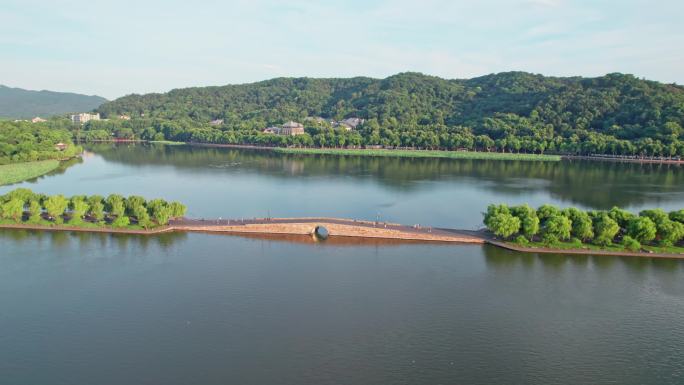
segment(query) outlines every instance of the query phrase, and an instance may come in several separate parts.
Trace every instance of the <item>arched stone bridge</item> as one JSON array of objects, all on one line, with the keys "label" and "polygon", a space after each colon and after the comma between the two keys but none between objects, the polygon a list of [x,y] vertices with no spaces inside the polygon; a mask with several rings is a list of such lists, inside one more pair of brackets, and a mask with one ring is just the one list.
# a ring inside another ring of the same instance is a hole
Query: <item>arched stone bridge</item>
[{"label": "arched stone bridge", "polygon": [[390,223],[319,217],[307,217],[305,218],[272,218],[242,219],[238,220],[230,219],[184,219],[172,220],[169,225],[171,229],[181,231],[270,234],[312,235],[315,231],[316,227],[321,226],[325,228],[331,237],[348,237],[393,239],[422,241],[473,243],[486,243],[480,232],[404,225]]}]

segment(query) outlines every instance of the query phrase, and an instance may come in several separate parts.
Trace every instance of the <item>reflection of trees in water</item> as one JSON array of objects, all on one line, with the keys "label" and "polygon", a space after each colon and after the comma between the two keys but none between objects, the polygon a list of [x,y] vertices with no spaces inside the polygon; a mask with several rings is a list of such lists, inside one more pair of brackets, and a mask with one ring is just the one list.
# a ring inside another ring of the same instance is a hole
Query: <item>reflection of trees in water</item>
[{"label": "reflection of trees in water", "polygon": [[554,271],[562,271],[567,268],[573,268],[586,269],[590,268],[599,271],[613,269],[616,264],[628,268],[632,273],[643,274],[653,270],[669,272],[678,272],[684,269],[684,260],[676,259],[635,257],[595,256],[583,255],[545,254],[522,253],[496,247],[486,244],[483,248],[486,263],[489,268],[496,270],[507,270],[514,269],[533,270],[539,268]]},{"label": "reflection of trees in water", "polygon": [[[130,247],[143,252],[147,251],[151,247],[156,247],[162,250],[167,250],[175,243],[179,241],[184,241],[187,237],[187,233],[165,233],[153,235],[115,234],[81,232],[61,231],[46,231],[11,229],[0,229],[0,240],[11,240],[17,243],[22,243],[33,244],[37,242],[49,242],[51,249],[62,249],[75,244],[82,248],[87,248],[92,246],[96,249],[103,249],[114,246],[120,249],[126,249]],[[72,241],[79,241],[73,244]]]},{"label": "reflection of trees in water", "polygon": [[200,169],[204,172],[240,172],[247,170],[276,177],[343,175],[358,178],[373,176],[378,183],[394,189],[408,191],[421,188],[420,182],[443,181],[459,181],[504,194],[521,196],[543,190],[560,200],[593,208],[609,208],[613,206],[643,205],[656,199],[667,201],[681,200],[684,193],[684,168],[675,165],[578,161],[544,162],[410,158],[281,154],[266,151],[210,147],[133,144],[119,145],[101,144],[88,147],[107,160],[132,165],[171,165],[175,167]]}]

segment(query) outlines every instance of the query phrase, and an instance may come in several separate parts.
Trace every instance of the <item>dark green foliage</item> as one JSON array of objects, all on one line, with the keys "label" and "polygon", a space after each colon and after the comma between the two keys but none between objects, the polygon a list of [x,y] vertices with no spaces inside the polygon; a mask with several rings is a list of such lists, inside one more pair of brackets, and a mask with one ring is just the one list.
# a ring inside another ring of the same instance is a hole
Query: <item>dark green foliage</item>
[{"label": "dark green foliage", "polygon": [[625,236],[622,241],[623,246],[628,250],[633,251],[639,251],[641,248],[641,243],[637,240],[629,236]]},{"label": "dark green foliage", "polygon": [[626,232],[628,236],[641,243],[647,243],[655,239],[657,231],[656,224],[648,217],[636,217],[628,221]]},{"label": "dark green foliage", "polygon": [[24,201],[19,198],[13,198],[1,205],[0,207],[0,211],[2,215],[2,218],[11,219],[16,222],[20,221],[23,213],[24,205]]},{"label": "dark green foliage", "polygon": [[[53,127],[45,123],[16,122],[0,120],[0,165],[5,164],[53,159],[64,159],[72,157],[80,153],[82,150],[79,146],[75,146],[71,140],[72,135],[67,129]],[[62,143],[66,146],[63,150],[56,147],[57,143]]]},{"label": "dark green foliage", "polygon": [[593,228],[593,224],[591,219],[589,215],[584,211],[579,210],[575,208],[567,208],[569,209],[563,210],[563,214],[572,221],[572,230],[571,232],[572,236],[583,241],[587,241],[593,239],[594,235]]},{"label": "dark green foliage", "polygon": [[669,218],[674,221],[681,222],[679,223],[684,223],[684,208],[683,210],[673,211],[669,213]]},{"label": "dark green foliage", "polygon": [[660,209],[651,209],[649,210],[644,210],[639,213],[639,216],[651,218],[650,219],[657,225],[661,224],[669,220],[669,216],[664,210]]},{"label": "dark green foliage", "polygon": [[487,226],[494,234],[503,238],[507,238],[519,231],[521,224],[521,222],[519,218],[512,215],[509,209],[506,205],[489,205],[485,216],[485,222]]},{"label": "dark green foliage", "polygon": [[601,213],[593,219],[594,229],[594,235],[595,233],[594,241],[597,245],[606,246],[611,245],[615,237],[619,233],[620,229],[619,224],[606,213]]},{"label": "dark green foliage", "polygon": [[110,216],[117,217],[125,215],[125,198],[118,194],[110,194],[105,201],[105,209],[109,212]]},{"label": "dark green foliage", "polygon": [[522,235],[520,235],[515,238],[514,243],[516,243],[516,244],[524,247],[529,245],[529,241],[527,237]]},{"label": "dark green foliage", "polygon": [[104,198],[99,195],[93,195],[88,197],[87,201],[89,206],[89,210],[88,214],[91,218],[93,220],[98,223],[104,220],[104,209],[105,211]]},{"label": "dark green foliage", "polygon": [[638,215],[650,218],[655,223],[657,231],[656,237],[662,245],[667,246],[672,245],[684,238],[684,224],[671,220],[667,213],[661,209],[656,209],[652,210],[644,210]]},{"label": "dark green foliage", "polygon": [[672,221],[668,219],[668,220],[661,222],[657,227],[657,236],[659,240],[661,245],[668,246],[674,245],[681,240],[684,236],[684,224],[678,222]]},{"label": "dark green foliage", "polygon": [[559,214],[552,214],[545,219],[542,229],[542,238],[545,243],[551,244],[569,239],[571,235],[572,223],[567,217]]},{"label": "dark green foliage", "polygon": [[630,220],[636,217],[633,213],[624,210],[617,207],[613,207],[608,213],[609,216],[618,223],[621,227],[625,228]]},{"label": "dark green foliage", "polygon": [[38,116],[46,117],[59,114],[90,111],[96,108],[107,100],[98,96],[91,96],[73,93],[46,91],[35,91],[16,88],[12,88],[0,85],[0,117],[5,118],[31,118]]},{"label": "dark green foliage", "polygon": [[134,207],[132,215],[136,218],[138,224],[143,227],[147,229],[152,225],[151,219],[146,207],[142,205],[138,205]]},{"label": "dark green foliage", "polygon": [[54,219],[55,223],[60,224],[63,222],[62,216],[67,208],[69,201],[62,195],[55,195],[51,196],[45,200],[44,205],[47,213]]},{"label": "dark green foliage", "polygon": [[81,223],[83,218],[89,210],[89,205],[87,202],[87,197],[81,196],[77,196],[71,198],[69,205],[71,212],[71,216],[70,223]]},{"label": "dark green foliage", "polygon": [[140,211],[140,207],[145,207],[146,202],[144,198],[140,196],[130,196],[125,199],[125,211],[126,215],[132,216],[136,216],[135,213]]},{"label": "dark green foliage", "polygon": [[[629,250],[640,250],[642,244],[668,246],[679,245],[684,239],[684,224],[669,217],[677,219],[682,211],[675,211],[668,216],[662,209],[643,210],[639,216],[615,207],[608,211],[585,211],[574,208],[560,209],[551,205],[544,205],[535,210],[526,205],[510,207],[504,204],[489,205],[484,217],[485,226],[493,233],[504,238],[513,238],[516,244],[524,245],[542,240],[545,244],[552,245],[562,241],[566,247],[581,248],[583,243],[593,243],[600,246],[609,246],[621,238],[621,245]],[[527,234],[524,225],[526,218],[537,218],[537,216],[544,218],[539,233],[530,230]],[[520,223],[511,224],[510,217],[519,219]],[[623,222],[626,226],[621,226],[618,220]]]},{"label": "dark green foliage", "polygon": [[492,204],[487,207],[487,211],[484,215],[484,223],[489,226],[490,221],[497,215],[500,214],[510,214],[510,210],[508,206],[503,204],[497,205]]},{"label": "dark green foliage", "polygon": [[[97,195],[89,196],[74,196],[70,200],[61,195],[46,196],[41,194],[35,194],[29,189],[16,189],[0,197],[0,218],[21,222],[24,211],[28,209],[28,223],[39,224],[43,220],[42,215],[43,211],[49,215],[44,218],[57,224],[62,224],[65,218],[69,218],[69,225],[85,225],[85,222],[99,224],[109,223],[114,227],[121,228],[136,224],[147,229],[153,226],[150,213],[153,213],[155,221],[158,225],[167,225],[172,215],[184,215],[186,207],[178,202],[169,203],[162,199],[155,199],[146,204],[144,197],[132,196],[127,198],[117,194],[110,194],[105,201],[102,196]],[[131,208],[131,214],[127,213],[127,206]]]},{"label": "dark green foliage", "polygon": [[554,216],[560,215],[561,211],[557,207],[550,205],[546,204],[541,206],[537,209],[537,215],[542,222],[551,217]]},{"label": "dark green foliage", "polygon": [[527,205],[526,204],[519,206],[513,207],[511,210],[512,214],[520,219],[521,225],[521,233],[530,240],[539,232],[540,226],[540,221],[535,210]]},{"label": "dark green foliage", "polygon": [[37,200],[32,200],[29,202],[28,209],[29,216],[28,221],[31,223],[36,223],[40,222],[41,218],[42,211],[42,207],[39,201]]},{"label": "dark green foliage", "polygon": [[11,191],[5,195],[2,201],[8,201],[15,198],[19,199],[25,202],[32,200],[37,198],[36,194],[33,193],[30,189],[24,188],[18,188]]},{"label": "dark green foliage", "polygon": [[176,201],[169,203],[170,214],[171,218],[180,218],[184,216],[187,210],[187,207],[181,203]]},{"label": "dark green foliage", "polygon": [[130,224],[130,220],[128,216],[122,215],[121,216],[115,217],[111,223],[112,227],[118,228],[122,228],[126,227]]},{"label": "dark green foliage", "polygon": [[[163,94],[131,95],[104,104],[97,109],[106,117],[115,118],[121,114],[131,115],[132,119],[87,123],[82,134],[84,138],[134,137],[147,140],[170,140],[217,143],[246,143],[277,146],[293,145],[338,147],[364,145],[395,146],[454,150],[462,148],[483,151],[541,153],[642,155],[647,156],[684,156],[683,132],[684,120],[684,87],[637,79],[632,75],[612,74],[596,78],[565,78],[547,77],[520,72],[508,72],[465,80],[450,80],[414,73],[403,73],[383,79],[357,78],[343,79],[280,78],[251,84],[179,89]],[[302,121],[307,125],[307,134],[291,137],[263,134],[259,131],[269,125],[282,123],[288,120]],[[354,131],[332,130],[327,122],[304,121],[308,116],[337,120],[347,117],[365,118],[367,122]],[[214,127],[208,124],[212,119],[223,119],[223,124]]]},{"label": "dark green foliage", "polygon": [[499,214],[494,216],[491,221],[492,225],[492,229],[495,234],[504,238],[507,238],[514,234],[518,232],[520,227],[520,220],[510,214]]}]

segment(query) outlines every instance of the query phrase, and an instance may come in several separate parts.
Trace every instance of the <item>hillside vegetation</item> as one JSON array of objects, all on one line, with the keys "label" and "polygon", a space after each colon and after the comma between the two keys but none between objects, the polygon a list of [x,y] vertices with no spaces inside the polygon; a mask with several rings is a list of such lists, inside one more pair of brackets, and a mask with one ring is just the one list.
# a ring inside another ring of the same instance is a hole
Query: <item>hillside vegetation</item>
[{"label": "hillside vegetation", "polygon": [[[684,87],[643,80],[630,75],[612,74],[596,78],[571,77],[567,78],[548,77],[520,72],[509,72],[462,80],[450,80],[414,73],[403,73],[383,79],[359,78],[341,79],[280,78],[251,84],[179,89],[162,94],[130,95],[101,105],[97,110],[106,117],[130,115],[133,119],[126,121],[93,122],[84,128],[91,139],[106,138],[112,133],[120,137],[129,137],[217,143],[246,143],[282,146],[289,145],[336,147],[367,145],[437,149],[464,149],[507,152],[589,154],[593,153],[660,156],[684,156],[682,127],[684,123]],[[307,127],[307,135],[288,137],[260,133],[265,126],[282,123],[289,120],[302,121]],[[334,131],[327,122],[306,121],[306,117],[322,117],[332,121],[355,116],[367,121],[353,132]],[[223,118],[223,124],[211,126],[209,121]]]},{"label": "hillside vegetation", "polygon": [[80,112],[91,111],[108,100],[98,96],[92,96],[73,93],[48,91],[35,91],[9,87],[0,85],[0,117],[5,118],[21,119],[30,118],[38,116],[45,117],[73,112]]},{"label": "hillside vegetation", "polygon": [[59,160],[68,159],[78,154],[83,150],[78,146],[74,145],[71,139],[73,134],[65,128],[57,128],[57,122],[43,123],[0,121],[0,165],[6,164],[38,161],[55,159]]}]

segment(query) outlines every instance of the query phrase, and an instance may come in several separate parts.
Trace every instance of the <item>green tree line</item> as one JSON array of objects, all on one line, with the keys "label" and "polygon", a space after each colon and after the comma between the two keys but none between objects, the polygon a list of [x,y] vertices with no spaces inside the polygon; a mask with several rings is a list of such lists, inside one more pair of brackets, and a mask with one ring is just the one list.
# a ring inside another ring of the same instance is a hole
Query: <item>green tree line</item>
[{"label": "green tree line", "polygon": [[185,215],[186,206],[178,202],[168,202],[162,199],[147,200],[139,196],[131,196],[125,197],[118,194],[112,194],[106,197],[98,195],[79,195],[68,198],[62,195],[50,195],[40,194],[24,188],[18,188],[0,197],[0,217],[4,220],[13,223],[41,224],[56,225],[66,224],[70,226],[111,226],[117,228],[136,226],[147,229],[168,224],[170,219],[179,218]]},{"label": "green tree line", "polygon": [[[48,124],[43,123],[19,122],[0,120],[0,165],[15,163],[54,159],[67,159],[79,154],[82,150],[79,146],[75,146],[72,141],[73,133],[64,126],[56,122]],[[60,142],[65,147],[57,147]]]},{"label": "green tree line", "polygon": [[[404,147],[429,149],[571,154],[578,155],[601,154],[628,156],[684,157],[684,87],[639,79],[631,75],[613,74],[595,78],[572,77],[568,78],[547,77],[521,72],[508,72],[464,80],[450,80],[414,73],[403,73],[383,79],[358,78],[338,79],[281,78],[250,84],[180,89],[161,94],[129,95],[104,104],[96,110],[110,121],[91,121],[78,131],[79,137],[88,140],[103,140],[112,138],[278,146],[353,147],[362,146]],[[262,133],[263,128],[289,120],[301,121],[306,127],[306,134],[290,137]],[[366,119],[365,123],[352,132],[335,129],[326,121],[307,120],[308,117],[322,117],[329,121],[355,117]],[[208,123],[216,118],[224,122],[216,127]],[[119,115],[129,115],[131,120],[116,119]]]},{"label": "green tree line", "polygon": [[510,207],[504,204],[488,206],[487,211],[483,213],[485,225],[493,234],[506,240],[514,239],[517,244],[526,245],[531,242],[542,242],[548,245],[569,241],[578,245],[585,244],[592,244],[605,247],[616,243],[630,250],[639,250],[644,245],[662,246],[667,247],[680,245],[684,237],[684,209],[668,213],[660,209],[643,210],[637,214],[615,207],[605,211],[586,211],[575,208],[562,209],[551,205],[543,205],[536,209],[523,205]]}]

